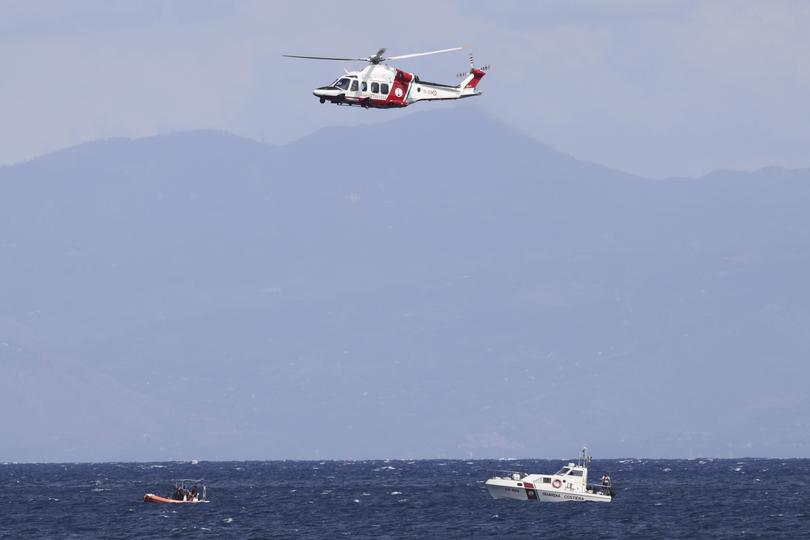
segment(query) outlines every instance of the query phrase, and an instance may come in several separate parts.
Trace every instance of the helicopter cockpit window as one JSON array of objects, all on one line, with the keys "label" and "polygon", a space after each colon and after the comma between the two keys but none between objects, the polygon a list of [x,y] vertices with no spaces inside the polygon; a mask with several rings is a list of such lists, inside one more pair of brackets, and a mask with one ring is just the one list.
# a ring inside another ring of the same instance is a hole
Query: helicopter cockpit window
[{"label": "helicopter cockpit window", "polygon": [[341,78],[335,83],[335,87],[343,90],[347,90],[349,87],[350,83],[350,79],[346,78]]},{"label": "helicopter cockpit window", "polygon": [[351,91],[358,91],[359,85],[357,80],[356,79],[351,81]]},{"label": "helicopter cockpit window", "polygon": [[371,85],[371,89],[372,93],[379,93],[380,89],[379,88],[379,83],[375,82],[372,82]]},{"label": "helicopter cockpit window", "polygon": [[389,85],[385,83],[382,83],[381,86],[381,93],[385,95],[388,95],[389,91]]}]

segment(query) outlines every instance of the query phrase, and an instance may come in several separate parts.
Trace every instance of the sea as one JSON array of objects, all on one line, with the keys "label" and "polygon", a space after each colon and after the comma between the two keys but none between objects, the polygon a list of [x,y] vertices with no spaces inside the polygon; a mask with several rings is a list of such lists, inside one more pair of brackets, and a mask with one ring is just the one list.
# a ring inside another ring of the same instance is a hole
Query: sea
[{"label": "sea", "polygon": [[[610,472],[616,493],[613,503],[550,503],[491,499],[483,483],[494,471],[509,470],[540,473],[554,473],[564,462],[557,460],[275,461],[221,462],[0,464],[0,538],[242,538],[247,539],[278,538],[665,538],[810,538],[810,459],[712,459],[666,460],[626,459],[593,461],[589,473],[593,481]],[[144,493],[167,494],[178,478],[201,479],[207,487],[209,504],[173,505],[143,503]]]}]

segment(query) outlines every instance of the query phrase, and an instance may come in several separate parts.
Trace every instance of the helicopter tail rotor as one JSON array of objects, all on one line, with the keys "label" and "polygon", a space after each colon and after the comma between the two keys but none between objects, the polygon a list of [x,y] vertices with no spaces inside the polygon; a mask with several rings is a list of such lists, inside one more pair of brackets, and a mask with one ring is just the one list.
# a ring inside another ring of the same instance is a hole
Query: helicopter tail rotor
[{"label": "helicopter tail rotor", "polygon": [[458,73],[457,76],[462,79],[458,87],[463,97],[475,95],[480,95],[476,88],[481,79],[485,76],[486,72],[491,68],[488,64],[479,68],[475,66],[474,58],[472,54],[469,54],[470,69],[466,72]]},{"label": "helicopter tail rotor", "polygon": [[470,79],[466,82],[474,88],[477,83],[492,66],[488,64],[478,68],[475,66],[474,57],[471,52],[469,55],[470,70],[469,71],[456,74],[456,77],[464,79]]}]

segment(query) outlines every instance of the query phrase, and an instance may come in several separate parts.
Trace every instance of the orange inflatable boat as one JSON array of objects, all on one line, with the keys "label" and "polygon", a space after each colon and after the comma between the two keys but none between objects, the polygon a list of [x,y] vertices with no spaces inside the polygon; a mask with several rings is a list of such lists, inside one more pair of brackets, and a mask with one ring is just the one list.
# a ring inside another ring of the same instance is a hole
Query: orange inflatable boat
[{"label": "orange inflatable boat", "polygon": [[206,487],[198,480],[179,480],[175,482],[175,487],[172,493],[165,497],[150,493],[144,495],[144,502],[155,503],[184,504],[207,503]]},{"label": "orange inflatable boat", "polygon": [[193,499],[191,500],[179,500],[160,496],[154,494],[148,493],[144,495],[144,502],[157,503],[185,504],[204,503],[210,502],[206,500]]}]

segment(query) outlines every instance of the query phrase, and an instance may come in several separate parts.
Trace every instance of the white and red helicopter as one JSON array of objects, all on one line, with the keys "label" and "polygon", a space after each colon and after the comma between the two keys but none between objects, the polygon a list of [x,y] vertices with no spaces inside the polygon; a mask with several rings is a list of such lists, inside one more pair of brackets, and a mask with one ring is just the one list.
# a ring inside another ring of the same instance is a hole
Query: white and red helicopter
[{"label": "white and red helicopter", "polygon": [[389,60],[399,60],[460,50],[464,47],[446,49],[388,57],[384,57],[385,48],[380,49],[376,54],[363,58],[326,57],[295,55],[282,55],[289,58],[342,61],[360,61],[369,62],[368,66],[359,71],[348,71],[329,85],[316,88],[313,93],[321,103],[330,102],[340,105],[356,105],[368,108],[402,108],[420,101],[452,100],[482,95],[476,87],[490,66],[476,68],[470,55],[470,72],[459,74],[464,77],[459,85],[450,85],[424,81],[414,74],[382,63]]}]

